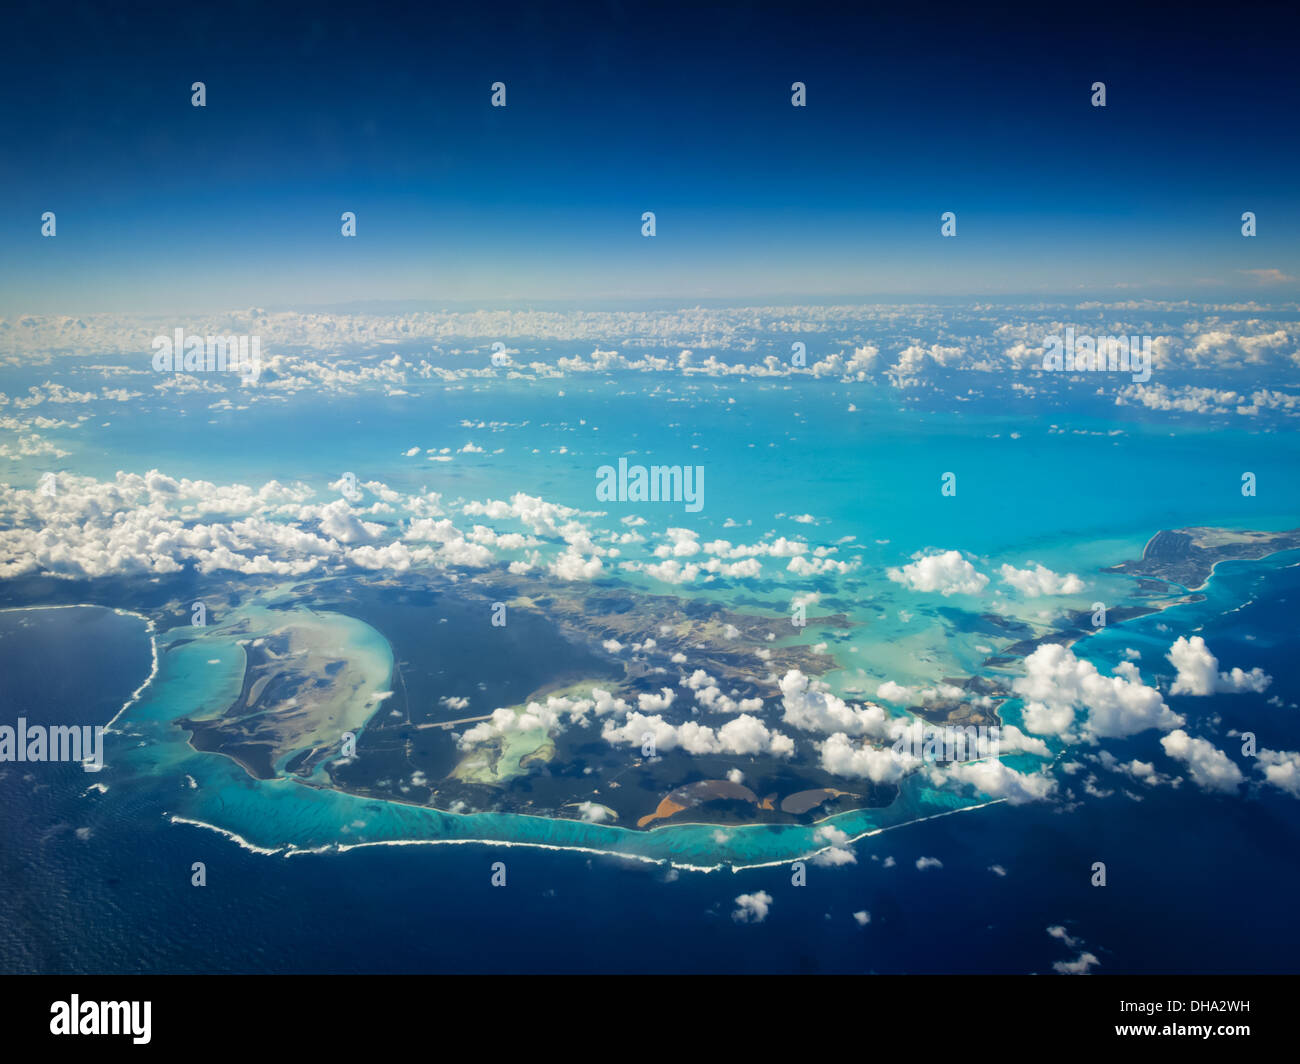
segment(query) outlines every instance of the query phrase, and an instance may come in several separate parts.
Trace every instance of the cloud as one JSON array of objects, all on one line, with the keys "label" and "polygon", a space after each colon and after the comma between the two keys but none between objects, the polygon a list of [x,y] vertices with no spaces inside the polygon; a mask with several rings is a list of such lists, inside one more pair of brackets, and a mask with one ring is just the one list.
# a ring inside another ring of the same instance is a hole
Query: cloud
[{"label": "cloud", "polygon": [[762,710],[763,700],[757,697],[742,699],[738,701],[727,695],[722,693],[715,680],[702,669],[696,669],[691,676],[682,680],[682,686],[693,689],[698,704],[711,711],[729,714],[743,712],[753,713]]},{"label": "cloud", "polygon": [[1070,573],[1063,576],[1041,565],[1030,562],[1031,568],[1017,569],[1008,564],[1002,565],[998,573],[1004,581],[1018,590],[1027,597],[1035,597],[1047,595],[1077,594],[1085,589],[1084,583],[1077,575]]},{"label": "cloud", "polygon": [[1099,966],[1099,960],[1092,952],[1081,952],[1073,961],[1058,961],[1053,963],[1053,969],[1057,974],[1070,975],[1081,975],[1088,974],[1093,967]]},{"label": "cloud", "polygon": [[768,915],[773,899],[771,895],[761,890],[752,894],[743,894],[736,897],[735,902],[737,907],[732,914],[732,919],[738,923],[749,923],[756,924],[764,922]]},{"label": "cloud", "polygon": [[583,801],[577,805],[581,821],[589,823],[603,823],[611,817],[611,810],[604,806],[590,801]]},{"label": "cloud", "polygon": [[1266,782],[1271,785],[1285,791],[1295,797],[1300,798],[1300,752],[1275,751],[1262,748],[1258,753],[1255,769],[1263,774]]},{"label": "cloud", "polygon": [[641,711],[647,713],[655,713],[669,708],[675,699],[675,692],[669,688],[665,687],[658,694],[642,693],[638,694],[638,706]]},{"label": "cloud", "polygon": [[1127,762],[1122,762],[1107,750],[1103,750],[1094,755],[1088,755],[1108,770],[1128,777],[1149,787],[1168,785],[1177,785],[1179,778],[1166,776],[1156,771],[1154,763],[1140,761],[1135,758]]},{"label": "cloud", "polygon": [[886,681],[877,686],[876,697],[894,703],[909,703],[913,701],[916,693],[915,688],[900,685],[892,681]]},{"label": "cloud", "polygon": [[718,729],[718,740],[721,752],[743,755],[767,753],[780,757],[792,756],[795,744],[789,737],[769,729],[761,720],[748,714],[741,714],[728,722]]},{"label": "cloud", "polygon": [[[1000,385],[1001,371],[1029,368],[1041,360],[1043,338],[1062,329],[1057,307],[1025,306],[1015,325],[1000,321],[992,308],[971,316],[963,335],[952,337],[954,320],[939,308],[848,306],[690,308],[656,314],[651,323],[641,311],[493,311],[437,313],[336,314],[255,309],[191,318],[186,329],[199,333],[260,335],[268,353],[255,386],[174,376],[148,389],[145,399],[173,403],[178,393],[226,392],[245,404],[320,394],[406,396],[440,385],[514,378],[545,381],[586,374],[633,373],[734,380],[809,378],[856,382],[872,379],[900,389],[950,384],[955,369],[984,374],[988,385],[962,384],[964,396]],[[1078,311],[1103,311],[1117,333],[1149,331],[1153,312],[1169,320],[1172,334],[1152,337],[1152,351],[1157,368],[1241,365],[1238,355],[1282,362],[1296,353],[1287,329],[1254,315],[1262,308],[1253,303],[1192,305],[1148,300],[1078,303]],[[24,315],[5,323],[6,347],[30,361],[72,351],[121,359],[123,352],[147,352],[151,337],[171,326],[128,315],[108,314],[76,317]],[[800,333],[839,347],[799,368],[775,353],[749,360],[742,353],[770,346],[770,335],[798,320]],[[128,402],[141,394],[116,387],[87,392],[46,381],[13,404]],[[528,336],[535,351],[510,358],[505,367],[485,363],[479,342],[499,335]],[[1264,290],[1296,281],[1277,267],[1241,271]],[[558,344],[591,343],[590,355],[555,357],[545,353]],[[158,377],[129,363],[90,367],[112,378],[126,372]],[[394,353],[391,345],[423,340],[433,349],[406,356]],[[1011,373],[1011,388],[1033,394],[1020,373]],[[678,349],[676,357],[647,349],[650,345]],[[866,330],[881,335],[867,344],[858,342]],[[451,447],[431,457],[451,460]]]},{"label": "cloud", "polygon": [[1067,948],[1074,949],[1080,945],[1081,941],[1071,936],[1063,925],[1051,925],[1046,930],[1049,935],[1063,942]]},{"label": "cloud", "polygon": [[466,503],[461,510],[467,516],[483,516],[499,520],[504,519],[515,520],[525,525],[535,534],[559,538],[579,514],[578,510],[558,504],[550,503],[539,497],[520,492],[512,496],[509,502],[494,500]]},{"label": "cloud", "polygon": [[1223,753],[1205,739],[1190,737],[1183,729],[1178,729],[1161,738],[1161,744],[1168,757],[1186,764],[1189,777],[1201,788],[1221,793],[1236,793],[1243,778],[1240,768]]},{"label": "cloud", "polygon": [[933,770],[937,782],[947,779],[972,786],[978,791],[993,798],[1003,799],[1014,805],[1043,800],[1051,796],[1056,790],[1056,781],[1044,772],[1022,773],[1013,769],[997,758],[988,758],[980,761],[951,763],[943,768]]},{"label": "cloud", "polygon": [[552,575],[564,580],[591,580],[600,574],[603,568],[603,561],[598,557],[584,558],[577,552],[570,550],[560,555],[548,568]]},{"label": "cloud", "polygon": [[1082,710],[1085,716],[1080,725],[1080,736],[1088,739],[1125,737],[1153,728],[1167,731],[1183,724],[1183,718],[1169,709],[1158,691],[1144,684],[1134,663],[1127,661],[1117,664],[1111,677],[1103,676],[1091,662],[1077,658],[1069,648],[1049,642],[1037,648],[1024,662],[1025,676],[1016,678],[1012,684],[1013,691],[1024,700],[1024,725],[1032,733],[1070,737],[1076,724],[1076,712]]},{"label": "cloud", "polygon": [[814,834],[814,841],[829,843],[829,847],[814,855],[810,861],[815,865],[825,867],[834,867],[857,863],[856,855],[848,847],[849,837],[846,832],[831,825],[822,825]]},{"label": "cloud", "polygon": [[932,868],[943,869],[943,864],[941,860],[932,857],[922,856],[916,860],[915,867],[919,870],[924,870]]},{"label": "cloud", "polygon": [[799,669],[790,669],[778,683],[782,694],[783,718],[785,723],[802,730],[826,733],[839,732],[848,735],[868,735],[880,738],[888,737],[890,716],[882,707],[870,703],[865,706],[851,705],[829,691],[828,685],[823,681],[807,678]]},{"label": "cloud", "polygon": [[1276,268],[1257,268],[1255,269],[1240,269],[1239,273],[1252,277],[1262,283],[1267,284],[1290,283],[1297,279]]},{"label": "cloud", "polygon": [[1046,929],[1047,933],[1060,941],[1069,949],[1080,951],[1074,960],[1053,962],[1053,970],[1058,974],[1088,974],[1092,968],[1099,965],[1099,960],[1095,955],[1082,949],[1084,943],[1079,939],[1069,934],[1068,930],[1062,925],[1053,925]]},{"label": "cloud", "polygon": [[1177,675],[1170,689],[1171,696],[1181,694],[1205,696],[1215,693],[1232,693],[1246,691],[1261,693],[1271,684],[1271,677],[1257,667],[1248,672],[1235,667],[1229,672],[1220,672],[1218,659],[1212,654],[1201,636],[1178,637],[1165,657],[1176,667]]},{"label": "cloud", "polygon": [[868,745],[857,745],[843,732],[831,735],[822,743],[820,763],[823,769],[833,775],[847,777],[866,778],[878,783],[894,783],[923,763],[910,753],[897,753],[890,747],[875,747]]},{"label": "cloud", "polygon": [[965,694],[963,688],[945,682],[932,687],[903,686],[892,681],[886,681],[878,685],[876,693],[877,697],[896,704],[909,704],[916,703],[923,705],[938,701],[947,701],[960,700]]},{"label": "cloud", "polygon": [[642,746],[647,737],[652,737],[656,750],[663,751],[678,749],[694,755],[713,754],[753,755],[766,754],[778,757],[788,757],[794,753],[794,743],[788,736],[770,729],[758,718],[743,713],[716,730],[692,720],[673,725],[658,714],[650,715],[639,712],[629,712],[621,726],[608,719],[602,727],[602,737],[612,745]]},{"label": "cloud", "polygon": [[978,572],[956,549],[925,555],[912,555],[916,559],[900,568],[889,568],[886,573],[889,579],[920,592],[938,592],[945,597],[955,594],[977,594],[988,584],[988,576]]},{"label": "cloud", "polygon": [[577,699],[551,695],[544,702],[532,701],[524,709],[496,708],[487,720],[481,721],[461,734],[457,741],[461,749],[468,749],[480,743],[495,741],[507,735],[541,730],[548,735],[558,734],[570,723],[585,724],[587,713],[593,709],[595,704],[592,699]]},{"label": "cloud", "polygon": [[1300,397],[1273,389],[1256,388],[1248,393],[1224,388],[1216,388],[1187,385],[1172,388],[1162,384],[1151,385],[1138,384],[1125,386],[1116,396],[1115,405],[1124,406],[1135,402],[1152,410],[1209,415],[1257,416],[1263,411],[1276,411],[1286,414],[1300,413]]},{"label": "cloud", "polygon": [[443,515],[437,493],[403,494],[378,481],[364,482],[370,504],[330,497],[317,501],[317,492],[307,485],[270,482],[258,487],[174,478],[154,469],[143,475],[120,473],[107,481],[66,473],[54,474],[53,492],[0,485],[0,580],[33,572],[69,578],[230,571],[246,574],[298,575],[343,564],[365,569],[404,572],[417,567],[483,569],[497,562],[491,546],[503,551],[532,550],[529,561],[509,560],[511,573],[546,565],[538,548],[559,550],[550,563],[557,576],[589,579],[603,569],[588,527],[568,515],[578,513],[528,496],[516,496],[513,503],[474,504],[504,520],[525,519],[541,525],[557,521],[562,548],[514,531],[502,531],[477,523],[468,534]]},{"label": "cloud", "polygon": [[857,863],[856,855],[850,850],[840,847],[833,846],[814,855],[810,860],[812,864],[821,867],[835,867]]}]

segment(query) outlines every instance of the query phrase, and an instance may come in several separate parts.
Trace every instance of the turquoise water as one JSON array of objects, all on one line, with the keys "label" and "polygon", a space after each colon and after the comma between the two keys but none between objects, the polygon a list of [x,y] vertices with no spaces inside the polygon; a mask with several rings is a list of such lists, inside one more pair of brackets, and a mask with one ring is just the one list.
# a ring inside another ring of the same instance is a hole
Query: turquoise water
[{"label": "turquoise water", "polygon": [[[644,516],[647,536],[680,527],[746,544],[772,533],[838,547],[836,557],[859,562],[854,572],[802,578],[766,562],[763,579],[674,586],[609,567],[601,579],[772,612],[775,629],[796,592],[821,594],[811,612],[845,612],[858,626],[846,632],[813,628],[781,638],[828,643],[842,667],[827,677],[833,688],[870,698],[880,681],[925,682],[973,671],[1003,641],[975,621],[991,609],[1045,631],[1058,611],[1132,601],[1133,583],[1095,570],[1135,556],[1158,528],[1195,524],[1268,529],[1300,525],[1300,443],[1291,435],[1127,419],[1117,424],[1078,419],[1055,430],[1032,407],[926,412],[923,403],[841,385],[759,382],[730,396],[713,381],[665,381],[654,403],[625,381],[575,379],[374,399],[314,400],[211,415],[205,426],[165,410],[153,419],[114,418],[85,449],[71,433],[65,468],[107,479],[120,469],[243,484],[303,480],[331,499],[327,485],[346,469],[404,492],[437,491],[460,525],[457,501],[508,498],[517,490],[594,512],[595,468],[622,455],[706,467],[706,508],[694,515],[677,506],[611,506],[582,518],[596,529],[622,529],[621,516]],[[125,912],[124,933],[149,921],[147,905],[104,900],[123,832],[139,833],[151,852],[170,854],[183,883],[193,853],[262,886],[237,893],[241,909],[263,896],[299,898],[305,878],[360,876],[383,891],[406,871],[472,878],[501,855],[600,911],[574,877],[592,876],[611,897],[659,898],[663,882],[640,879],[629,868],[735,869],[735,889],[776,889],[790,877],[779,865],[823,848],[812,827],[669,825],[650,832],[500,813],[452,813],[340,793],[293,779],[257,782],[229,758],[195,752],[171,720],[215,712],[237,694],[244,653],[227,627],[244,615],[257,626],[292,600],[269,591],[198,634],[190,628],[158,632],[159,673],[108,736],[102,794],[72,776],[55,812],[11,773],[15,808],[33,800],[33,854],[54,825],[85,822],[105,847],[94,868],[106,879],[83,894]],[[889,808],[845,813],[831,822],[857,841],[858,867],[818,871],[811,889],[830,908],[856,890],[875,908],[937,905],[991,927],[1011,896],[1028,921],[991,953],[974,945],[956,962],[951,950],[879,932],[876,970],[1033,970],[1044,964],[1041,921],[1077,916],[1114,952],[1159,932],[1145,948],[1193,971],[1186,931],[1139,924],[1055,878],[1092,859],[1100,839],[1121,834],[1109,858],[1150,891],[1179,889],[1225,962],[1268,969],[1278,958],[1239,946],[1211,916],[1225,891],[1251,892],[1262,912],[1280,911],[1296,808],[1290,796],[1246,788],[1238,799],[1167,788],[1121,806],[1122,781],[1063,816],[1057,803],[1014,807],[971,791],[938,790],[912,776]],[[1133,647],[1147,682],[1173,672],[1162,656],[1176,635],[1204,632],[1225,666],[1265,667],[1284,706],[1300,696],[1285,644],[1293,632],[1294,556],[1223,565],[1198,602],[1109,628],[1075,646],[1106,672]],[[1256,695],[1170,700],[1192,731],[1231,749],[1216,728],[1254,726],[1274,749],[1296,749],[1285,714]],[[992,582],[980,596],[917,594],[888,579],[887,571],[925,549],[961,549]],[[110,954],[65,943],[42,960],[8,960],[9,967],[190,967],[180,955],[128,939]],[[1080,595],[1025,600],[999,584],[997,567],[1035,562],[1084,578]],[[785,943],[816,941],[829,966],[859,971],[863,963],[839,939],[822,941],[818,912],[779,926]],[[936,874],[907,871],[896,889],[880,880],[880,857],[938,855],[963,877],[955,895]],[[675,909],[679,934],[704,936],[740,970],[798,963],[788,950],[762,961]],[[512,918],[472,908],[464,930],[437,928],[458,946],[456,966],[472,970],[473,947]],[[392,652],[380,631],[354,618],[339,618],[349,651],[391,670]],[[1107,747],[1175,771],[1151,732]],[[440,463],[402,456],[408,448],[459,448],[471,439],[487,451]],[[283,970],[283,965],[232,947],[213,970]],[[695,912],[715,911],[735,890],[686,886]],[[328,969],[352,963],[308,941],[306,923],[292,946]],[[1217,847],[1192,855],[1183,828],[1192,821],[1213,832]],[[367,971],[442,964],[415,949],[397,963],[371,957]],[[986,867],[994,861],[1028,878],[999,896]],[[28,885],[37,920],[47,897],[68,889],[36,878]],[[182,923],[193,898],[150,880]],[[1210,881],[1203,861],[1230,851],[1234,869]],[[674,966],[639,939],[640,968]],[[1259,496],[1241,497],[1240,473],[1257,473]],[[940,474],[957,473],[957,497],[940,495]],[[509,422],[501,431],[460,426],[460,420]],[[278,943],[291,932],[268,923],[257,934]],[[1024,755],[1008,762],[1032,772],[1044,762]],[[1131,971],[1147,962],[1130,952],[1115,963]],[[393,911],[417,923],[415,897]],[[289,871],[263,853],[295,854]],[[146,653],[124,694],[148,674]],[[589,960],[598,971],[618,966],[605,954]],[[1255,835],[1250,818],[1264,815],[1268,836]],[[157,438],[191,441],[160,453]],[[1063,762],[1089,752],[1053,748]],[[61,863],[67,883],[82,874]]]},{"label": "turquoise water", "polygon": [[[41,782],[0,771],[5,813],[0,853],[12,900],[0,925],[0,962],[7,971],[156,971],[681,970],[684,940],[716,970],[935,971],[1043,971],[1069,954],[1043,934],[1045,926],[1064,922],[1109,971],[1286,971],[1300,942],[1290,913],[1300,845],[1294,798],[1269,790],[1225,798],[1192,787],[1152,789],[1133,803],[1103,774],[1110,796],[1087,800],[1064,815],[1057,804],[994,805],[869,836],[853,846],[858,864],[829,870],[810,867],[807,889],[791,889],[788,867],[750,868],[724,878],[690,873],[668,880],[637,862],[499,844],[367,848],[279,860],[171,818],[191,812],[269,845],[309,844],[351,816],[366,836],[466,838],[459,828],[496,826],[517,837],[607,844],[616,830],[517,818],[456,817],[318,792],[291,783],[257,784],[230,761],[169,744],[152,765],[149,747],[121,732],[110,739],[108,766],[93,781],[75,765],[55,766]],[[1290,667],[1300,571],[1295,554],[1219,567],[1205,600],[1105,630],[1077,645],[1079,652],[1104,667],[1130,647],[1141,649],[1145,676],[1169,643],[1159,624],[1203,633],[1225,661],[1260,664],[1273,675],[1280,706],[1238,696],[1170,699],[1195,735],[1218,716],[1222,727],[1252,728],[1277,749],[1300,746],[1300,725],[1290,704],[1300,698],[1300,679]],[[94,712],[107,720],[149,669],[149,635],[141,621],[125,616],[98,637],[103,653],[65,666],[69,681],[104,693]],[[61,712],[58,702],[38,703],[41,647],[58,654],[79,617],[108,611],[52,610],[0,614],[11,625],[42,617],[43,624],[22,647],[0,639],[7,673],[34,695],[23,708],[31,716]],[[123,717],[130,732],[147,734],[167,717],[162,692],[201,691],[164,667],[151,693]],[[662,857],[690,866],[717,847],[691,828],[643,835],[664,842]],[[733,895],[760,889],[774,896],[772,915],[760,928],[739,928],[727,918]],[[934,817],[954,796],[905,790],[882,820]],[[1161,760],[1155,735],[1106,744],[1117,756]],[[1112,883],[1104,892],[1088,887],[1088,870],[1097,858],[1107,861]],[[487,888],[490,864],[505,860],[512,886],[500,893]],[[199,859],[208,865],[209,890],[189,886],[190,864]],[[1242,930],[1242,898],[1265,935]],[[849,917],[860,908],[873,914],[864,932]],[[939,870],[913,870],[921,856],[942,860]],[[776,852],[770,844],[749,850],[753,861]],[[195,769],[197,790],[175,773]]]},{"label": "turquoise water", "polygon": [[[1127,411],[1122,422],[1062,414],[1027,399],[969,402],[956,413],[937,413],[893,390],[806,381],[754,382],[666,379],[648,401],[637,377],[410,385],[415,396],[343,400],[300,397],[291,405],[262,403],[234,412],[211,412],[198,445],[158,452],[155,435],[196,440],[193,413],[160,411],[156,420],[115,419],[102,433],[101,446],[67,461],[79,471],[106,478],[121,468],[227,482],[304,481],[330,498],[326,485],[347,470],[405,492],[438,491],[447,501],[505,499],[520,491],[607,517],[586,519],[597,527],[622,529],[619,517],[645,517],[644,534],[685,526],[706,540],[752,543],[768,532],[837,547],[836,558],[858,562],[858,570],[843,576],[797,577],[772,566],[764,580],[675,587],[636,573],[612,574],[649,590],[756,603],[786,615],[792,594],[816,590],[826,606],[866,626],[862,639],[835,645],[845,670],[830,681],[861,696],[883,680],[920,683],[969,670],[986,655],[987,638],[956,632],[937,610],[1001,611],[1040,626],[1043,602],[1003,596],[996,577],[982,596],[919,596],[886,579],[886,572],[922,550],[957,549],[975,556],[983,573],[1032,561],[1086,578],[1086,592],[1051,601],[1052,607],[1079,609],[1126,599],[1132,582],[1096,573],[1099,567],[1137,556],[1155,530],[1189,524],[1280,530],[1300,523],[1300,441],[1294,433],[1271,433],[1245,427],[1145,420]],[[596,504],[595,470],[625,454],[649,461],[703,465],[706,507],[693,515],[678,505]],[[471,440],[489,453],[457,455],[448,463],[428,462],[423,449],[460,448]],[[1258,496],[1241,496],[1242,472],[1258,476]],[[956,497],[940,495],[940,476],[957,475]],[[507,424],[500,431],[463,427],[461,422]],[[790,519],[806,513],[817,520],[812,526]]]},{"label": "turquoise water", "polygon": [[[167,793],[165,815],[216,827],[258,850],[287,851],[398,842],[492,841],[594,851],[701,868],[775,863],[801,857],[824,847],[814,836],[817,827],[759,825],[728,828],[723,841],[714,825],[671,825],[649,833],[596,824],[501,813],[450,814],[430,808],[362,797],[290,779],[255,780],[230,758],[194,751],[174,721],[234,699],[240,687],[230,666],[243,656],[238,642],[292,620],[286,613],[251,605],[229,615],[221,625],[206,629],[180,628],[161,636],[159,673],[141,700],[118,717],[106,754],[118,785],[143,791]],[[887,809],[848,812],[828,821],[854,837],[921,818],[964,809],[979,802],[917,786],[913,780]],[[330,615],[347,632],[349,652],[371,655],[391,671],[392,657],[381,634],[358,621]],[[177,789],[175,782],[187,777],[193,784]],[[169,644],[178,639],[193,640],[173,649]],[[255,626],[251,632],[239,626],[241,621]]]},{"label": "turquoise water", "polygon": [[[336,402],[218,416],[204,433],[212,447],[180,450],[165,463],[168,474],[223,481],[304,480],[321,488],[346,468],[404,491],[438,490],[445,500],[507,498],[518,489],[587,511],[594,510],[595,468],[625,452],[653,461],[701,464],[706,470],[706,507],[697,515],[676,506],[611,506],[606,517],[586,516],[595,527],[616,527],[624,513],[645,516],[644,532],[691,526],[704,539],[755,542],[767,532],[840,546],[839,557],[860,563],[850,574],[669,588],[639,573],[619,575],[652,591],[704,596],[784,614],[795,591],[818,590],[821,610],[845,612],[859,627],[832,645],[842,668],[828,677],[834,688],[870,698],[880,681],[927,682],[975,670],[997,641],[985,630],[954,627],[954,611],[988,611],[997,580],[980,596],[918,595],[889,580],[885,572],[924,548],[961,549],[991,576],[1004,561],[1023,568],[1030,560],[1085,578],[1085,592],[1048,601],[993,595],[997,610],[1046,632],[1052,610],[1127,601],[1133,582],[1095,570],[1137,555],[1154,530],[1191,523],[1273,528],[1293,526],[1300,466],[1293,437],[1125,424],[1123,437],[1104,435],[1115,425],[1080,420],[1061,430],[1015,410],[927,413],[898,399],[840,385],[760,384],[729,404],[715,381],[676,381],[662,389],[673,401],[655,406],[612,381],[582,379],[455,394],[457,421],[494,420],[516,426],[494,433],[429,415],[438,395],[382,400],[381,410]],[[487,839],[622,853],[699,867],[782,862],[820,848],[810,827],[730,828],[724,840],[713,826],[671,825],[646,834],[608,826],[491,813],[459,815],[351,796],[290,781],[254,782],[232,761],[192,752],[166,722],[220,707],[236,683],[243,652],[216,627],[198,641],[163,655],[157,682],[119,724],[132,746],[120,758],[143,783],[154,772],[190,776],[199,784],[169,802],[169,814],[223,828],[256,847],[306,849],[377,842]],[[845,814],[834,825],[855,836],[986,801],[981,795],[936,792],[912,779],[891,808]],[[504,448],[503,455],[458,455],[452,464],[400,458],[407,446],[457,447],[468,439]],[[129,456],[143,438],[126,422],[110,440],[114,466],[142,472],[156,464],[156,454]],[[358,652],[392,656],[380,633],[355,621],[349,629]],[[1124,628],[1089,640],[1084,653],[1105,656]],[[1263,488],[1256,499],[1240,496],[1242,468],[1255,471]],[[276,440],[261,452],[238,447],[236,434]],[[783,638],[813,643],[835,634],[815,627]],[[959,478],[956,498],[940,495],[940,475],[952,471]],[[812,514],[815,524],[798,523],[775,515]]]}]

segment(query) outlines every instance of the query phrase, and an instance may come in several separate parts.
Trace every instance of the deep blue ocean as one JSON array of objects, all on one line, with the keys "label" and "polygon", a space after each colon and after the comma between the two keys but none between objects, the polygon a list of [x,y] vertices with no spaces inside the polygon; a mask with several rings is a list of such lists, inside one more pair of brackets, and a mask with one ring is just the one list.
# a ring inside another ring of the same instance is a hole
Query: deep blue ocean
[{"label": "deep blue ocean", "polygon": [[[87,792],[99,778],[75,765],[8,765],[0,769],[0,866],[7,906],[0,918],[0,968],[7,972],[1042,972],[1086,949],[1098,958],[1097,972],[1262,972],[1294,970],[1300,934],[1294,915],[1294,884],[1300,880],[1300,827],[1291,796],[1253,785],[1236,797],[1215,796],[1191,786],[1148,788],[1126,781],[1144,800],[1125,797],[1123,778],[1097,772],[1105,797],[1084,796],[1075,804],[998,805],[897,828],[855,844],[856,865],[808,868],[807,886],[792,887],[788,867],[701,873],[565,852],[479,845],[374,847],[289,858],[252,853],[215,832],[163,819],[152,802],[113,790],[111,767],[102,774],[107,793]],[[1218,744],[1257,779],[1227,731],[1254,730],[1262,747],[1293,750],[1300,741],[1300,678],[1291,667],[1300,570],[1283,557],[1219,567],[1205,603],[1178,608],[1178,631],[1198,629],[1224,661],[1256,663],[1272,675],[1281,706],[1242,696],[1169,699],[1195,735],[1216,718]],[[0,664],[6,677],[6,715],[68,722],[70,704],[83,707],[85,721],[107,721],[149,672],[149,641],[142,622],[132,617],[89,609],[0,612]],[[1118,660],[1123,647],[1167,648],[1173,611],[1114,628],[1078,647],[1100,665]],[[731,918],[736,896],[762,890],[773,896],[766,921],[742,925]],[[1135,755],[1171,772],[1151,732],[1107,747],[1122,759]],[[491,886],[491,864],[507,863],[507,886]],[[1095,860],[1107,865],[1107,886],[1089,884]],[[195,861],[206,864],[207,886],[190,885]],[[1049,926],[1064,926],[1076,948],[1046,933]],[[942,868],[916,869],[921,856],[941,860]]]}]

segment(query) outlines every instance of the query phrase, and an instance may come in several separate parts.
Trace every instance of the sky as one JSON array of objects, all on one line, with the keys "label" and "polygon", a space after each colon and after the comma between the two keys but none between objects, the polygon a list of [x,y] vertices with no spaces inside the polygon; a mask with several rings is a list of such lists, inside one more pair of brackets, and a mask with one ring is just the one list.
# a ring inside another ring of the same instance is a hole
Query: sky
[{"label": "sky", "polygon": [[[364,9],[240,2],[176,6],[16,4],[0,70],[0,313],[188,312],[394,299],[493,306],[531,301],[845,299],[856,301],[997,295],[1293,300],[1300,294],[1300,215],[1295,202],[1297,85],[1292,54],[1298,18],[1283,7],[1140,13],[1090,4],[1052,12],[1001,5],[953,11],[938,5],[710,5],[367,5]],[[57,237],[41,237],[41,212],[56,212]],[[342,211],[357,213],[357,237],[340,235]],[[807,84],[807,108],[791,107],[792,82]],[[1241,213],[1256,212],[1258,236],[1241,236]],[[940,237],[942,212],[957,214],[957,236]],[[192,82],[206,83],[207,107],[191,107]],[[489,105],[494,81],[506,83],[507,107]],[[1107,107],[1091,106],[1093,82],[1106,82]],[[656,236],[641,236],[642,211],[656,212]]]}]

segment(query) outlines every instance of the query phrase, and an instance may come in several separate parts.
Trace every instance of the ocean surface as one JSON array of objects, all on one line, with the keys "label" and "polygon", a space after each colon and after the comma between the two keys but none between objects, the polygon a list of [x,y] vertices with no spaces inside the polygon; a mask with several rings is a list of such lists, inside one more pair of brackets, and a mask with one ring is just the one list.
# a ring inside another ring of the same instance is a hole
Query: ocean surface
[{"label": "ocean surface", "polygon": [[[1147,788],[1095,765],[1062,777],[1076,800],[1019,805],[906,787],[895,808],[848,815],[856,864],[807,867],[807,886],[794,887],[781,834],[736,832],[731,859],[749,868],[706,871],[710,831],[639,834],[574,822],[463,818],[249,777],[234,762],[164,739],[171,721],[229,690],[238,672],[218,632],[161,657],[157,676],[134,698],[153,667],[151,636],[142,618],[97,607],[0,611],[6,720],[106,723],[118,716],[101,774],[73,765],[0,765],[0,865],[7,907],[0,917],[0,971],[339,972],[1046,972],[1088,950],[1102,972],[1293,971],[1300,930],[1292,909],[1300,862],[1300,803],[1274,788],[1246,785],[1236,797],[1210,794],[1191,784]],[[1095,570],[1136,555],[1155,530],[1192,524],[1265,529],[1296,526],[1298,445],[1286,436],[1126,422],[1119,438],[1108,421],[1051,425],[1008,409],[936,414],[873,399],[831,388],[757,387],[732,404],[712,382],[675,384],[673,405],[647,404],[607,383],[564,380],[550,401],[532,384],[515,396],[464,391],[441,408],[428,396],[218,413],[202,427],[189,415],[109,424],[74,468],[105,479],[120,469],[229,482],[332,481],[346,469],[411,492],[423,486],[457,498],[507,498],[518,490],[594,510],[594,469],[626,450],[706,468],[706,510],[692,526],[746,543],[775,525],[773,514],[815,513],[817,543],[857,535],[863,567],[849,576],[813,580],[829,606],[865,626],[835,651],[845,669],[827,678],[837,690],[865,694],[881,679],[929,682],[980,661],[988,634],[945,630],[942,610],[979,608],[960,596],[919,607],[883,574],[919,549],[951,547],[981,555],[984,570],[1031,560],[1089,580],[1073,607],[1121,599],[1128,583]],[[1198,601],[1108,628],[1074,647],[1106,672],[1135,649],[1146,680],[1173,672],[1162,657],[1176,635],[1202,634],[1224,666],[1261,667],[1274,678],[1268,696],[1167,697],[1193,735],[1208,734],[1257,780],[1227,734],[1252,730],[1272,750],[1300,747],[1300,678],[1293,652],[1300,573],[1295,552],[1220,566]],[[445,465],[401,458],[407,447],[459,447],[469,439],[506,446],[505,457],[469,454]],[[1120,761],[1136,757],[1176,773],[1153,732],[1104,744]],[[789,594],[725,585],[699,593],[729,604],[787,609]],[[773,900],[761,924],[733,920],[736,897],[764,890]],[[384,636],[356,621],[350,638],[383,665]],[[645,509],[652,528],[683,524],[680,508]],[[940,498],[937,479],[951,469],[960,477],[957,499]],[[494,437],[460,423],[482,420],[517,424]],[[1241,470],[1259,475],[1260,496],[1240,496]],[[344,838],[353,848],[290,855]],[[1107,865],[1107,886],[1090,885],[1096,861]],[[506,863],[506,886],[490,884],[495,861]],[[194,862],[205,865],[206,886],[191,886]],[[1066,749],[1057,767],[1092,752]],[[426,836],[442,844],[383,845]],[[182,441],[160,454],[158,438]]]}]

